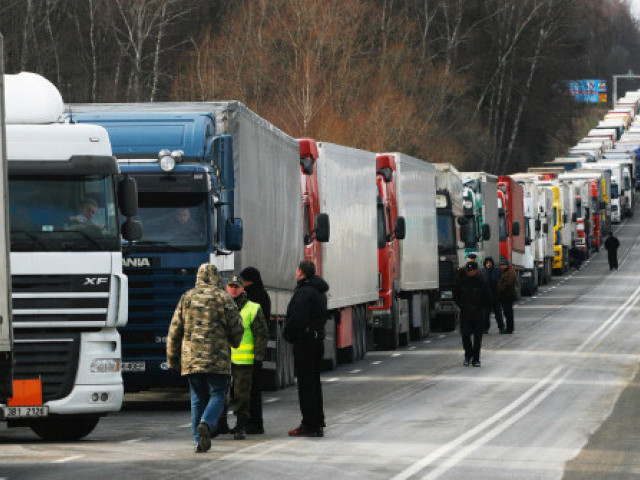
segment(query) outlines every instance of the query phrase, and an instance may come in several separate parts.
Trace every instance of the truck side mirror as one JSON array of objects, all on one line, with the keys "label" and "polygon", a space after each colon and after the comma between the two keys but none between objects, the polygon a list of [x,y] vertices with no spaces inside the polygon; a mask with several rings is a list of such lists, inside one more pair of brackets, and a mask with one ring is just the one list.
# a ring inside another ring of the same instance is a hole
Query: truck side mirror
[{"label": "truck side mirror", "polygon": [[512,235],[515,236],[519,236],[520,234],[520,227],[519,222],[515,221],[512,224]]},{"label": "truck side mirror", "polygon": [[241,250],[243,241],[243,230],[242,219],[236,218],[232,220],[228,219],[225,224],[225,228],[226,248],[232,251],[237,251]]},{"label": "truck side mirror", "polygon": [[315,220],[315,228],[313,232],[317,241],[323,243],[328,242],[330,237],[330,226],[329,215],[325,213],[317,213]]},{"label": "truck side mirror", "polygon": [[396,222],[394,231],[394,235],[396,239],[401,240],[405,238],[406,236],[406,224],[405,219],[403,216],[399,216],[396,218]]},{"label": "truck side mirror", "polygon": [[301,166],[302,170],[305,175],[312,175],[313,173],[313,161],[311,158],[307,157],[308,158],[301,158],[300,161]]},{"label": "truck side mirror", "polygon": [[138,240],[142,238],[143,232],[142,226],[140,222],[129,218],[121,225],[121,230],[122,236],[125,240],[130,241],[134,241]]},{"label": "truck side mirror", "polygon": [[536,219],[535,222],[535,231],[539,232],[541,229],[541,221],[540,219]]},{"label": "truck side mirror", "polygon": [[547,234],[548,232],[548,224],[545,223],[543,226],[543,233]]},{"label": "truck side mirror", "polygon": [[490,240],[491,236],[491,232],[490,225],[485,223],[485,224],[482,225],[482,236],[483,240],[487,241]]},{"label": "truck side mirror", "polygon": [[118,188],[118,199],[120,210],[124,216],[130,217],[138,214],[138,200],[137,185],[134,178],[126,176],[119,181]]},{"label": "truck side mirror", "polygon": [[578,218],[577,212],[573,212],[572,215],[572,222],[575,223],[577,222]]}]

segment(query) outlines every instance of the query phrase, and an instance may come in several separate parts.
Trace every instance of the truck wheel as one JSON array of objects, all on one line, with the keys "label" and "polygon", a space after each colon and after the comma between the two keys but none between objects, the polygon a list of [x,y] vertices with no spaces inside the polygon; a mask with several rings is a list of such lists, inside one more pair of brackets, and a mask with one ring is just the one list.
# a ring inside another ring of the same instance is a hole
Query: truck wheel
[{"label": "truck wheel", "polygon": [[78,440],[90,434],[99,422],[99,418],[97,415],[83,416],[70,416],[52,417],[35,422],[30,425],[31,430],[44,440],[51,441],[73,441]]},{"label": "truck wheel", "polygon": [[392,328],[388,329],[378,329],[378,348],[382,350],[396,350],[399,345],[399,327],[398,310],[394,302],[391,310],[392,324]]},{"label": "truck wheel", "polygon": [[429,296],[426,294],[422,294],[422,325],[421,338],[425,338],[430,336],[430,311]]},{"label": "truck wheel", "polygon": [[331,318],[327,323],[329,326],[329,321],[332,322],[333,327],[332,331],[327,331],[327,335],[326,340],[324,344],[325,348],[325,357],[326,357],[323,361],[323,369],[326,370],[333,371],[337,366],[338,361],[337,336],[337,326],[335,318]]},{"label": "truck wheel", "polygon": [[367,314],[367,310],[365,306],[361,306],[360,309],[360,355],[359,359],[361,360],[365,358],[368,348],[368,335]]},{"label": "truck wheel", "polygon": [[362,333],[361,328],[361,310],[359,306],[353,308],[353,340],[354,358],[356,361],[361,359],[361,337]]}]

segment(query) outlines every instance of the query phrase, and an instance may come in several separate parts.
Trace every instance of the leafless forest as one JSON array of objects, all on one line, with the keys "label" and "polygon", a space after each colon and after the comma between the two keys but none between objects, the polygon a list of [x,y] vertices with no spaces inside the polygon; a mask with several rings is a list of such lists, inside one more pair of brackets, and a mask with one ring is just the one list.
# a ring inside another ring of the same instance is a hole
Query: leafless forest
[{"label": "leafless forest", "polygon": [[548,159],[574,142],[593,108],[578,104],[567,96],[563,81],[576,78],[605,78],[632,70],[640,73],[640,31],[624,0],[0,0],[0,29],[5,39],[5,68],[9,74],[24,70],[39,72],[55,83],[70,102],[159,101],[202,101],[237,98],[294,137],[307,136],[375,151],[400,150],[431,161],[449,161],[468,170],[485,170],[501,174]]}]

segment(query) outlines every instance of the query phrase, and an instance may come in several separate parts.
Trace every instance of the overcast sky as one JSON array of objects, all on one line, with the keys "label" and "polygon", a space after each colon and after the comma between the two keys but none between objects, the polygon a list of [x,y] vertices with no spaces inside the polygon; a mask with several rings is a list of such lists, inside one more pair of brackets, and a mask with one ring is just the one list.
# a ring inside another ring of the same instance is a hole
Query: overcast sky
[{"label": "overcast sky", "polygon": [[640,0],[628,0],[629,5],[631,6],[632,12],[636,17],[640,15]]}]

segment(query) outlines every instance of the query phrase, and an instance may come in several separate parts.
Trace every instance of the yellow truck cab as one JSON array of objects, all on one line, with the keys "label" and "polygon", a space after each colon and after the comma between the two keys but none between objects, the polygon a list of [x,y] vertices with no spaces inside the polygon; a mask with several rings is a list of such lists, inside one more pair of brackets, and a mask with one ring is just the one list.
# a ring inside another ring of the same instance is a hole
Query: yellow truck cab
[{"label": "yellow truck cab", "polygon": [[565,269],[564,267],[566,260],[564,257],[563,240],[563,230],[564,226],[563,211],[563,207],[559,185],[552,185],[547,187],[552,193],[552,209],[554,240],[554,254],[552,266],[554,273],[563,273]]}]

